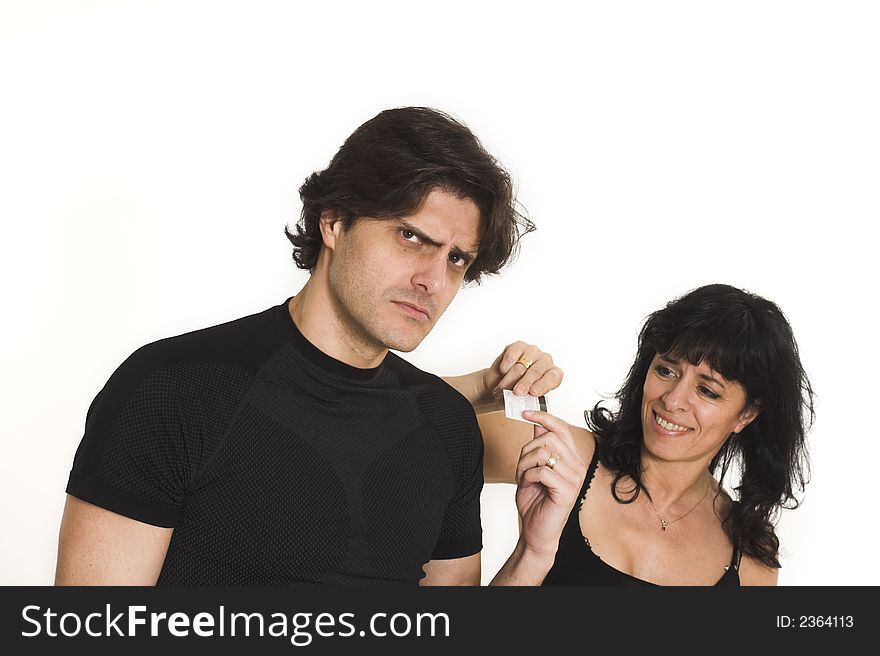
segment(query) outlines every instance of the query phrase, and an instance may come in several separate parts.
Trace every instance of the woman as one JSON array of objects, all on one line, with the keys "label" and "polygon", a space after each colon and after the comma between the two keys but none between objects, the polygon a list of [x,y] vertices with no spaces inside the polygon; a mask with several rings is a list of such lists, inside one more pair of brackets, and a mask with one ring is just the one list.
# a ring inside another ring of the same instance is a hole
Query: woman
[{"label": "woman", "polygon": [[[483,417],[487,480],[515,482],[522,530],[515,550],[493,581],[493,585],[554,584],[776,585],[779,543],[773,526],[780,507],[797,507],[795,492],[803,488],[807,469],[805,434],[813,418],[813,397],[790,326],[774,303],[727,285],[709,285],[690,292],[649,316],[640,334],[636,358],[616,398],[620,408],[614,413],[598,403],[586,416],[589,432],[540,411],[523,416],[541,426],[520,451],[515,470],[510,465],[520,444],[507,432],[514,423]],[[733,500],[721,485],[737,492]]]}]

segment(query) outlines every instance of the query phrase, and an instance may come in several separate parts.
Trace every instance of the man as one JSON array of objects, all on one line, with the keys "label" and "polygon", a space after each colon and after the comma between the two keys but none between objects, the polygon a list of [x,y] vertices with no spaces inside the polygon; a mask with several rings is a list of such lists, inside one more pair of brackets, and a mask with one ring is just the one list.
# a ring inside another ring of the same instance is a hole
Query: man
[{"label": "man", "polygon": [[562,374],[533,346],[513,344],[487,370],[450,380],[465,396],[439,378],[418,370],[388,350],[411,351],[426,336],[464,283],[498,271],[510,258],[521,236],[534,227],[516,212],[509,177],[464,125],[432,109],[407,108],[384,111],[354,131],[324,171],[311,175],[300,189],[304,209],[295,233],[288,232],[297,265],[310,271],[310,279],[295,297],[259,314],[147,345],[124,361],[92,403],[70,476],[60,537],[56,584],[272,585],[298,582],[479,584],[481,537],[479,499],[482,484],[483,446],[471,404],[491,405],[493,388],[555,386]]}]

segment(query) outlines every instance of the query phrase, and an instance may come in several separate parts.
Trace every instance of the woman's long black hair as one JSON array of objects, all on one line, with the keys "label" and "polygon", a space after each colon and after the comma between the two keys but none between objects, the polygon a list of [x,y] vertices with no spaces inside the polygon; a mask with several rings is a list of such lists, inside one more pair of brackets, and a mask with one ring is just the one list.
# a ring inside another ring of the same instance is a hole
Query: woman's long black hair
[{"label": "woman's long black hair", "polygon": [[[614,397],[620,404],[616,414],[598,404],[585,414],[589,428],[596,434],[599,457],[603,465],[615,474],[611,492],[618,502],[632,503],[643,488],[640,460],[643,437],[641,413],[644,381],[656,353],[697,364],[704,361],[728,380],[740,382],[745,392],[747,408],[752,403],[760,411],[756,418],[738,434],[732,433],[708,465],[712,475],[720,468],[721,483],[730,465],[737,460],[741,473],[740,484],[732,489],[738,494],[722,525],[738,549],[771,567],[778,568],[778,539],[773,528],[779,508],[794,508],[800,505],[795,495],[808,481],[809,467],[805,436],[814,418],[813,390],[802,366],[791,326],[777,305],[763,298],[728,285],[714,284],[695,289],[650,315],[640,332],[636,358],[622,387]],[[619,484],[627,478],[635,487],[626,486],[626,499],[618,494]]]}]

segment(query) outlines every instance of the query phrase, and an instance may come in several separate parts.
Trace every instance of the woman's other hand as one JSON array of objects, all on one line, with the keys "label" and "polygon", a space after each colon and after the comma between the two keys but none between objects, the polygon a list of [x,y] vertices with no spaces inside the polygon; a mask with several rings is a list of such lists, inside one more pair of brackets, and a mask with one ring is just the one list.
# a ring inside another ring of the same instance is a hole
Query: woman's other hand
[{"label": "woman's other hand", "polygon": [[523,417],[538,424],[534,429],[534,438],[523,447],[517,464],[516,477],[517,488],[516,501],[521,520],[520,546],[526,551],[546,557],[557,550],[560,536],[569,514],[577,499],[587,468],[576,447],[569,425],[564,421],[548,413],[536,411],[525,411]]}]

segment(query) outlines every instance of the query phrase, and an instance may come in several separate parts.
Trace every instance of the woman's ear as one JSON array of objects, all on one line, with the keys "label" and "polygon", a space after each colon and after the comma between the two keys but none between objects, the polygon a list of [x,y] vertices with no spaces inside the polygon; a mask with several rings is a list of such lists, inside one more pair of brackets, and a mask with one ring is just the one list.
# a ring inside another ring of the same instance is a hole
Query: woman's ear
[{"label": "woman's ear", "polygon": [[733,431],[735,433],[739,433],[746,427],[760,414],[761,408],[760,400],[755,400],[745,408],[743,410]]}]

